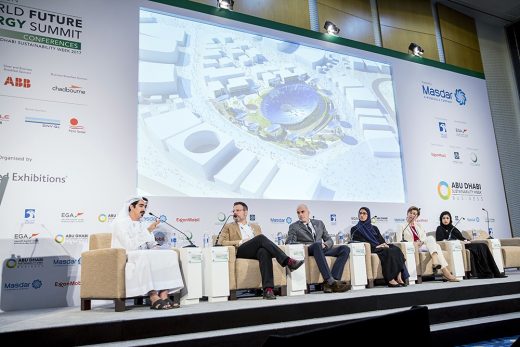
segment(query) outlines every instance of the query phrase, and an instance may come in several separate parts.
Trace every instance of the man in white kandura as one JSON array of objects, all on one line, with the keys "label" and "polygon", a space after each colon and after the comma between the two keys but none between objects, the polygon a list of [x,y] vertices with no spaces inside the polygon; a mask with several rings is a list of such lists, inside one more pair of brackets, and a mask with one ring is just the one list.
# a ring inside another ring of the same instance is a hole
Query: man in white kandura
[{"label": "man in white kandura", "polygon": [[184,287],[178,260],[178,255],[175,251],[158,248],[153,232],[160,222],[159,220],[147,225],[141,220],[145,213],[149,201],[144,197],[136,197],[127,201],[112,223],[112,248],[124,248],[127,252],[127,260],[125,272],[126,297],[148,295],[151,303],[151,309],[172,309],[180,306],[168,298],[169,294],[178,291]]}]

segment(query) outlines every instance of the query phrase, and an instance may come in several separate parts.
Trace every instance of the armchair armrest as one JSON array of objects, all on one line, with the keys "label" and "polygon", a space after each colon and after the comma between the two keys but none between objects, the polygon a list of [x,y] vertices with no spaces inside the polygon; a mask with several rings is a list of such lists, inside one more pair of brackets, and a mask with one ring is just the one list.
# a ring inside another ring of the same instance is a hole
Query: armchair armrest
[{"label": "armchair armrest", "polygon": [[507,238],[503,239],[500,239],[501,245],[504,246],[520,246],[520,238]]},{"label": "armchair armrest", "polygon": [[104,248],[102,249],[91,250],[82,253],[81,280],[80,298],[125,298],[125,268],[127,260],[126,250],[121,248]]}]

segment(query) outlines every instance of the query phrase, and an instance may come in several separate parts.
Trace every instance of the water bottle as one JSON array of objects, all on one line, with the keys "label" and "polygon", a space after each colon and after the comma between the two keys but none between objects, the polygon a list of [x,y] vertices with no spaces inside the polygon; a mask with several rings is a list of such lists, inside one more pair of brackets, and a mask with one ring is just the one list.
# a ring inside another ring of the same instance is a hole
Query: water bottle
[{"label": "water bottle", "polygon": [[173,233],[172,238],[171,236],[170,243],[171,247],[174,247],[175,249],[177,242],[176,233]]},{"label": "water bottle", "polygon": [[384,233],[384,235],[385,243],[389,243],[390,239],[390,234],[388,231]]},{"label": "water bottle", "polygon": [[278,245],[282,245],[283,243],[283,236],[281,232],[278,232],[277,235],[277,243]]},{"label": "water bottle", "polygon": [[474,229],[472,229],[472,240],[476,240],[477,238],[477,231]]},{"label": "water bottle", "polygon": [[345,236],[343,231],[339,231],[338,234],[338,244],[344,244],[345,240]]},{"label": "water bottle", "polygon": [[203,248],[205,248],[209,247],[209,235],[208,233],[204,233],[203,238]]}]

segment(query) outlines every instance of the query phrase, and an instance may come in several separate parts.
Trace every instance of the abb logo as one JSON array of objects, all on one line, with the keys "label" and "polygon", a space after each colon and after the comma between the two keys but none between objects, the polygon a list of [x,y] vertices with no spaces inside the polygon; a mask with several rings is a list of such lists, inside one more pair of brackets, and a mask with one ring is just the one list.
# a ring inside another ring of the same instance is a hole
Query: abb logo
[{"label": "abb logo", "polygon": [[30,79],[20,78],[14,78],[10,76],[8,76],[5,81],[4,84],[5,85],[9,85],[15,87],[31,88],[31,83]]}]

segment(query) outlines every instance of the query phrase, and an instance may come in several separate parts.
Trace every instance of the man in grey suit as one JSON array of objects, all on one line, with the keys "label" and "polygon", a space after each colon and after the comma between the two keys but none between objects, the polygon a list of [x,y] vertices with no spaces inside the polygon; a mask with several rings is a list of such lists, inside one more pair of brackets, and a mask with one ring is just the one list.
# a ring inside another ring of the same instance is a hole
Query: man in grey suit
[{"label": "man in grey suit", "polygon": [[[344,281],[341,281],[343,270],[349,256],[350,250],[348,246],[344,245],[333,247],[333,241],[326,229],[324,223],[320,220],[310,219],[309,215],[310,213],[308,207],[301,203],[297,208],[298,221],[290,224],[286,244],[292,244],[297,243],[308,244],[308,255],[314,257],[318,267],[325,281],[323,285],[324,292],[328,293],[335,292],[343,292],[349,289]],[[332,256],[337,258],[331,270],[326,261],[326,256]]]}]

